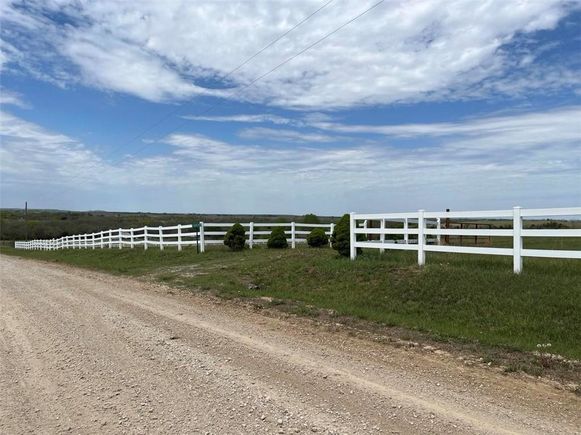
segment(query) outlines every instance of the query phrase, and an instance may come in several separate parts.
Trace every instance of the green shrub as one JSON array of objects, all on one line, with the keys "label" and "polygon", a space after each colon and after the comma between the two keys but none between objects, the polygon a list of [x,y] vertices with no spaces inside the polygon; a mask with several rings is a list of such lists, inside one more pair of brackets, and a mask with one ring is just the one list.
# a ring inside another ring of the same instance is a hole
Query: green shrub
[{"label": "green shrub", "polygon": [[319,247],[324,246],[328,244],[328,237],[323,228],[314,228],[307,237],[307,242],[310,247]]},{"label": "green shrub", "polygon": [[303,223],[316,224],[320,223],[319,217],[312,213],[307,213],[303,218]]},{"label": "green shrub", "polygon": [[350,256],[350,214],[344,214],[336,225],[333,233],[331,238],[332,248],[338,251],[339,254],[343,256]]},{"label": "green shrub", "polygon": [[239,223],[235,223],[227,232],[224,238],[224,245],[228,246],[234,251],[239,251],[244,249],[246,240],[245,239],[245,231],[243,226]]},{"label": "green shrub", "polygon": [[267,242],[267,248],[276,248],[278,249],[283,248],[287,248],[288,246],[287,238],[283,228],[281,227],[275,227],[272,231],[269,238]]}]

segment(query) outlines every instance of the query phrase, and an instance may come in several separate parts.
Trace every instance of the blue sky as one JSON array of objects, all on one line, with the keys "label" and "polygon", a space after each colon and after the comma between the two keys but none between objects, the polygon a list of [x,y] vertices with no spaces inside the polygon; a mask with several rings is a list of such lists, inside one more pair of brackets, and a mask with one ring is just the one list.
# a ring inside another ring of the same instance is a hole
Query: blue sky
[{"label": "blue sky", "polygon": [[[553,0],[386,1],[300,55],[296,55],[378,2],[356,0],[235,2],[231,1],[29,1],[0,1],[1,207],[21,207],[26,199],[33,208],[226,213],[298,213],[337,214],[349,211],[365,212],[456,209],[580,206],[581,196],[581,2]],[[284,37],[237,70],[238,66],[290,29]],[[292,28],[319,8],[318,12],[298,27]],[[252,83],[282,63],[281,67]]]}]

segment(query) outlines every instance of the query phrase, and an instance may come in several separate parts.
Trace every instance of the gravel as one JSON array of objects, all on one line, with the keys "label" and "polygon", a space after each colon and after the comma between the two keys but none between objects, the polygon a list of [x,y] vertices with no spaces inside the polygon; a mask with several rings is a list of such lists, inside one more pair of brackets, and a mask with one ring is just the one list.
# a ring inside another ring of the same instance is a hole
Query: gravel
[{"label": "gravel", "polygon": [[331,332],[307,320],[267,317],[241,306],[174,290],[172,295],[164,287],[69,267],[0,256],[0,433],[193,433],[204,434],[245,433],[317,433],[328,434],[433,433],[577,433],[581,423],[581,399],[546,382],[522,376],[508,376],[486,367],[468,366],[456,358],[419,349],[409,349],[349,336],[346,331]]}]

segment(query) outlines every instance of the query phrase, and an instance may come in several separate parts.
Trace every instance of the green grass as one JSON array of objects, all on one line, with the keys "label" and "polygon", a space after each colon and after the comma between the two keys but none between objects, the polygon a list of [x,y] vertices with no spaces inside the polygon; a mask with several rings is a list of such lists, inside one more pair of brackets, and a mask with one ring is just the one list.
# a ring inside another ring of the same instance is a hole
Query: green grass
[{"label": "green grass", "polygon": [[[199,255],[193,250],[116,250],[19,251],[2,247],[2,253],[75,265],[130,276],[152,276],[159,281],[180,287],[213,292],[224,297],[253,297],[268,296],[280,300],[297,302],[306,311],[313,307],[333,310],[338,314],[424,332],[433,337],[526,351],[535,350],[537,343],[551,343],[553,352],[570,358],[581,359],[581,260],[524,259],[524,273],[517,275],[512,274],[512,258],[504,257],[428,253],[426,267],[419,270],[414,253],[390,251],[381,256],[374,252],[365,252],[354,262],[338,257],[331,249],[272,250],[260,249],[232,252],[217,247]],[[566,249],[579,246],[567,241]]]}]

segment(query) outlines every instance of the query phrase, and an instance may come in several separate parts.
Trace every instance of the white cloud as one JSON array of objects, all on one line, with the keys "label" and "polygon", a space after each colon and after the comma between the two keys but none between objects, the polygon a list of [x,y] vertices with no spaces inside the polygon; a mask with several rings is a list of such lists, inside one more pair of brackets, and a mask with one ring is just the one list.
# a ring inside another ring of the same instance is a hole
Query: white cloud
[{"label": "white cloud", "polygon": [[292,119],[270,114],[240,114],[238,115],[214,116],[204,116],[186,115],[181,118],[196,121],[225,122],[252,123],[270,123],[279,125],[292,124],[296,124],[298,121]]},{"label": "white cloud", "polygon": [[[539,84],[550,90],[579,87],[579,79],[567,66],[547,67],[533,60],[536,53],[511,53],[505,46],[518,36],[554,28],[561,18],[581,3],[561,0],[507,2],[503,0],[480,2],[449,0],[388,1],[267,77],[244,91],[212,89],[224,85],[243,86],[341,25],[371,5],[374,1],[338,0],[224,81],[229,71],[312,12],[319,5],[311,1],[203,2],[121,2],[115,0],[87,1],[61,1],[27,2],[27,9],[4,4],[1,15],[6,27],[18,29],[12,42],[25,44],[27,59],[18,61],[40,76],[47,75],[58,82],[77,81],[76,67],[82,83],[155,101],[184,99],[206,94],[296,108],[328,108],[445,98],[479,97],[498,92],[514,95],[534,89],[526,77],[534,76],[535,92],[544,92]],[[70,23],[57,25],[41,12],[60,12]]]},{"label": "white cloud", "polygon": [[311,133],[294,130],[284,129],[277,129],[257,127],[240,130],[239,136],[246,139],[266,139],[272,142],[305,143],[327,143],[339,141],[345,139],[340,137],[317,133]]},{"label": "white cloud", "polygon": [[5,105],[10,105],[22,108],[29,108],[29,105],[24,102],[22,98],[21,94],[12,91],[2,87],[0,87],[0,106]]},{"label": "white cloud", "polygon": [[90,84],[102,89],[129,93],[151,101],[162,101],[186,98],[198,95],[219,95],[219,92],[206,89],[187,82],[177,72],[166,66],[160,58],[149,54],[143,48],[114,39],[105,34],[88,38],[84,34],[76,33],[62,48],[64,54],[74,62],[80,69],[85,83]]},{"label": "white cloud", "polygon": [[491,149],[506,148],[514,151],[520,148],[527,148],[537,145],[549,145],[553,143],[568,143],[577,144],[581,150],[581,106],[571,106],[544,112],[534,112],[467,120],[462,122],[450,123],[405,124],[387,125],[352,125],[329,122],[317,122],[310,124],[318,128],[340,133],[361,134],[376,134],[399,138],[416,138],[429,137],[434,138],[453,137],[454,143],[461,143],[472,148],[479,148]]}]

